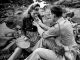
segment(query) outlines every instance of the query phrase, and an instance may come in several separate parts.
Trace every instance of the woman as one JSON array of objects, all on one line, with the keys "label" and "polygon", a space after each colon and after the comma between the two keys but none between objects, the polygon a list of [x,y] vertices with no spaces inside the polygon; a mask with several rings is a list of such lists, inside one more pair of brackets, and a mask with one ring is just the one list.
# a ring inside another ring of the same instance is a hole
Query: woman
[{"label": "woman", "polygon": [[[34,46],[36,43],[40,38],[40,36],[39,36],[37,31],[37,27],[32,24],[34,20],[35,15],[37,15],[41,20],[41,18],[38,11],[39,11],[40,5],[38,3],[35,3],[31,4],[28,8],[23,14],[23,24],[22,29],[24,36],[20,38],[20,40],[24,40],[24,37],[27,37],[30,42],[30,44],[29,48],[35,47]],[[14,52],[8,60],[15,60],[21,53],[22,52],[22,48],[18,47],[17,47]],[[29,50],[32,51],[30,48]],[[26,42],[25,41],[25,43],[26,43]],[[26,49],[26,48],[25,47],[25,49]],[[27,50],[27,51],[28,51],[28,50]]]},{"label": "woman", "polygon": [[[35,3],[31,4],[27,11],[23,13],[24,18],[23,19],[23,24],[22,28],[24,35],[28,37],[32,43],[31,45],[34,46],[33,44],[34,44],[40,39],[36,39],[40,36],[38,36],[37,27],[32,24],[35,18],[35,16],[38,16],[42,21],[41,15],[40,17],[39,11],[40,5],[38,3]],[[27,14],[27,15],[26,16],[26,14]]]}]

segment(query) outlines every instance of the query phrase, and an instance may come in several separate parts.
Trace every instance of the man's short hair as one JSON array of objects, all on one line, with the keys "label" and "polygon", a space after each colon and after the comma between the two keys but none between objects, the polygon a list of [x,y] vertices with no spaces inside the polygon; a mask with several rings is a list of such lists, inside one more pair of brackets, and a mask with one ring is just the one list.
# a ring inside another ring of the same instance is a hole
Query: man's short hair
[{"label": "man's short hair", "polygon": [[51,9],[51,13],[56,15],[56,17],[61,17],[63,13],[63,11],[61,7],[59,6],[52,6]]}]

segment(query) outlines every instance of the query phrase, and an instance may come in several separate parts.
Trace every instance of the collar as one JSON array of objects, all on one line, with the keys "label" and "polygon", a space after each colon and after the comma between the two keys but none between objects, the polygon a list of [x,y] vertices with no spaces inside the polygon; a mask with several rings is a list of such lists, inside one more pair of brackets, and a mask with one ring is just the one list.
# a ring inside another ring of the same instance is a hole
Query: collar
[{"label": "collar", "polygon": [[64,21],[66,20],[62,17],[58,19],[57,22],[58,23],[59,23],[63,21]]}]

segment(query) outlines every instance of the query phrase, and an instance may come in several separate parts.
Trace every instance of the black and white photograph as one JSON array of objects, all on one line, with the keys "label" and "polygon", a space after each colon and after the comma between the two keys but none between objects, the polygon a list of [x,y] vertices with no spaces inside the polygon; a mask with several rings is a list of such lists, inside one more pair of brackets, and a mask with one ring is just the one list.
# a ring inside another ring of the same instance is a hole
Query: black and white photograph
[{"label": "black and white photograph", "polygon": [[0,0],[0,60],[80,60],[80,0]]}]

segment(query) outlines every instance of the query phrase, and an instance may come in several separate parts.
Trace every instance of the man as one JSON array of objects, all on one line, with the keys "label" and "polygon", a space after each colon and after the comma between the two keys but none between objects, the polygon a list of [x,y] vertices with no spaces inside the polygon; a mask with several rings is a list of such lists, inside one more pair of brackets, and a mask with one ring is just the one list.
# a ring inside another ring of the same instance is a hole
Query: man
[{"label": "man", "polygon": [[[38,58],[42,58],[48,60],[64,60],[63,54],[64,55],[69,58],[71,60],[75,59],[71,57],[72,58],[68,57],[71,56],[73,56],[69,53],[69,56],[68,56],[67,56],[67,52],[65,55],[64,51],[65,48],[65,51],[70,51],[68,50],[72,49],[72,46],[76,45],[76,44],[73,33],[73,29],[71,24],[68,20],[64,20],[63,16],[62,18],[63,11],[62,13],[62,8],[58,6],[53,6],[51,9],[52,18],[54,22],[55,22],[57,23],[53,26],[55,27],[49,27],[43,24],[40,20],[39,18],[36,22],[36,20],[34,21],[34,25],[37,26],[39,34],[40,34],[43,39],[43,47],[45,48],[39,48],[37,49],[27,58],[24,60],[38,60]],[[62,51],[64,53],[58,53]],[[60,49],[61,47],[61,51],[59,51]],[[45,29],[42,29],[43,28]],[[64,46],[64,49],[63,48]]]}]

